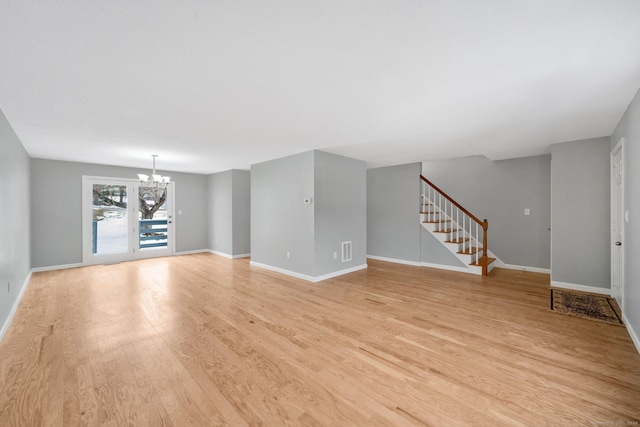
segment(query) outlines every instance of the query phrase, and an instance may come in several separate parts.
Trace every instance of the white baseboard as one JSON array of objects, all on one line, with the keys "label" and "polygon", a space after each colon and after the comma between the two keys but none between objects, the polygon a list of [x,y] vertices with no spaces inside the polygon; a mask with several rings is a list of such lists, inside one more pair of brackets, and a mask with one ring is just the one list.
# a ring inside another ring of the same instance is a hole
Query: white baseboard
[{"label": "white baseboard", "polygon": [[426,267],[446,270],[460,272],[475,274],[474,271],[471,270],[465,267],[461,267],[448,265],[439,264],[424,262],[423,261],[420,265],[424,267]]},{"label": "white baseboard", "polygon": [[319,276],[310,276],[280,268],[269,265],[251,261],[249,265],[261,268],[276,272],[308,281],[316,283],[321,281],[367,268],[367,264],[364,264],[346,269]]},{"label": "white baseboard", "polygon": [[81,263],[75,263],[71,264],[62,265],[50,266],[33,268],[31,272],[40,272],[58,270],[73,268],[76,268],[85,266],[85,264]]},{"label": "white baseboard", "polygon": [[213,254],[222,256],[226,258],[231,259],[246,258],[251,256],[251,254],[250,253],[233,255],[223,252],[212,250],[210,249],[207,251]]},{"label": "white baseboard", "polygon": [[533,267],[516,265],[508,264],[504,264],[500,265],[496,265],[496,267],[501,268],[530,272],[543,273],[549,274],[551,273],[550,269],[544,268]]},{"label": "white baseboard", "polygon": [[600,294],[610,296],[611,294],[611,290],[607,288],[603,288],[585,285],[569,283],[556,281],[551,281],[551,287],[567,289],[585,292],[592,293]]},{"label": "white baseboard", "polygon": [[28,273],[28,274],[21,288],[16,300],[13,305],[8,317],[2,326],[0,330],[0,342],[1,342],[11,323],[16,313],[22,298],[30,280],[32,275],[33,270]]},{"label": "white baseboard", "polygon": [[247,254],[238,254],[232,255],[232,259],[248,258],[252,255],[249,253],[245,253]]},{"label": "white baseboard", "polygon": [[201,249],[199,250],[193,250],[177,252],[174,253],[175,256],[179,256],[186,255],[202,253],[208,253],[211,251],[208,249]]},{"label": "white baseboard", "polygon": [[367,258],[377,260],[394,263],[407,265],[416,266],[421,266],[421,262],[412,261],[399,259],[384,257],[372,255],[366,255]]},{"label": "white baseboard", "polygon": [[623,321],[630,336],[638,352],[640,353],[640,339],[633,328],[633,327],[627,316],[623,314]]},{"label": "white baseboard", "polygon": [[216,255],[222,256],[229,259],[232,259],[232,256],[233,255],[222,252],[209,249],[208,252],[209,252]]}]

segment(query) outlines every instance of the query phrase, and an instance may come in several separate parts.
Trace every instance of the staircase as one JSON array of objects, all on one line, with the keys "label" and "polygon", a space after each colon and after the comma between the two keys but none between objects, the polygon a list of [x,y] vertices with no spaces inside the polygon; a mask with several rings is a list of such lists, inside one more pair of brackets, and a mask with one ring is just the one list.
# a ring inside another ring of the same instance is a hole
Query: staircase
[{"label": "staircase", "polygon": [[454,255],[464,264],[470,273],[487,276],[493,268],[495,259],[489,256],[487,237],[488,223],[486,219],[481,221],[427,179],[421,175],[422,193],[420,219],[422,226],[437,239]]}]

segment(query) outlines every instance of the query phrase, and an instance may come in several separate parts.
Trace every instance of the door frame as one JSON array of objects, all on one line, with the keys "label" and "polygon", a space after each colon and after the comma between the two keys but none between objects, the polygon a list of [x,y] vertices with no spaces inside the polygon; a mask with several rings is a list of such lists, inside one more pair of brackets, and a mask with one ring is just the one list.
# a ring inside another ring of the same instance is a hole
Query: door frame
[{"label": "door frame", "polygon": [[[621,220],[619,225],[622,245],[620,247],[620,263],[621,267],[619,273],[618,281],[620,297],[619,305],[623,315],[625,314],[625,260],[626,256],[625,239],[625,224],[626,220],[625,201],[625,141],[623,136],[616,144],[610,153],[610,221],[611,275],[613,279],[614,272],[614,250],[613,246],[617,238],[614,231],[614,215],[617,210],[615,205],[618,201],[621,208]],[[622,189],[619,201],[617,200],[616,183],[613,178],[614,166],[614,158],[618,152],[620,153],[621,171],[621,185]],[[613,286],[613,280],[611,281]]]},{"label": "door frame", "polygon": [[92,176],[82,175],[82,182],[81,214],[82,226],[82,252],[84,265],[102,264],[165,256],[171,256],[175,254],[175,205],[175,185],[172,181],[168,184],[169,192],[167,203],[169,203],[168,239],[167,251],[140,251],[138,247],[139,241],[139,227],[137,203],[127,203],[127,210],[129,221],[129,230],[128,251],[124,253],[103,255],[97,258],[92,252],[92,200],[92,186],[95,181],[105,181],[113,183],[120,183],[127,186],[127,194],[138,194],[140,184],[139,180],[127,178]]}]

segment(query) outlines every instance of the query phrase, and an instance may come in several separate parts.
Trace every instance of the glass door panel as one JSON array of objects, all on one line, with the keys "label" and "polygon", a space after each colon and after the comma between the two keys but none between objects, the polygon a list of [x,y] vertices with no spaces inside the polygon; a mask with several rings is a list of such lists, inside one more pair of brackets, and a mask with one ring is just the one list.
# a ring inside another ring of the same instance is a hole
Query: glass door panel
[{"label": "glass door panel", "polygon": [[93,184],[92,185],[92,255],[123,254],[129,252],[129,232],[127,202],[127,186],[119,184],[115,185],[111,184]]},{"label": "glass door panel", "polygon": [[163,188],[138,186],[138,199],[139,205],[138,216],[139,226],[138,247],[143,257],[149,254],[153,256],[160,256],[169,249],[171,224],[171,216],[169,212],[169,196],[171,192],[171,187]]}]

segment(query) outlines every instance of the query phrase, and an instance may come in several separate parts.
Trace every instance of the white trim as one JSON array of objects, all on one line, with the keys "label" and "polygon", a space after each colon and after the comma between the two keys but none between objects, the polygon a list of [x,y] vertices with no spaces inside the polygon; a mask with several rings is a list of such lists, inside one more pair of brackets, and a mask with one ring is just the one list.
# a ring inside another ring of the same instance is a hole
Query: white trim
[{"label": "white trim", "polygon": [[74,263],[72,264],[59,265],[40,267],[34,268],[33,267],[32,272],[41,272],[66,269],[74,268],[83,267],[86,265],[82,263]]},{"label": "white trim", "polygon": [[440,269],[466,273],[475,274],[473,271],[468,268],[448,265],[430,263],[426,262],[422,262],[420,265],[424,267],[426,267]]},{"label": "white trim", "polygon": [[367,269],[367,264],[364,264],[346,269],[334,272],[319,276],[310,276],[280,268],[269,265],[251,261],[249,265],[265,269],[283,274],[297,278],[315,283],[335,277],[353,272],[363,269]]},{"label": "white trim", "polygon": [[360,265],[341,270],[323,275],[315,277],[313,281],[317,282],[329,279],[335,277],[350,273],[364,269],[368,269],[368,265],[366,263]]},{"label": "white trim", "polygon": [[546,268],[542,268],[525,266],[507,264],[503,264],[499,266],[497,264],[496,267],[501,268],[530,272],[543,273],[550,274],[551,270]]},{"label": "white trim", "polygon": [[174,255],[177,256],[188,255],[193,254],[204,253],[208,253],[211,251],[208,249],[200,249],[198,250],[194,250],[175,252]]},{"label": "white trim", "polygon": [[213,254],[222,256],[226,258],[231,259],[247,258],[251,256],[251,253],[239,254],[233,255],[223,252],[212,250],[210,249],[207,251]]},{"label": "white trim", "polygon": [[225,257],[225,258],[232,259],[232,255],[227,253],[222,252],[210,249],[208,251],[213,254]]},{"label": "white trim", "polygon": [[367,258],[381,261],[394,263],[406,265],[417,266],[421,266],[421,262],[412,261],[399,259],[384,257],[372,255],[366,255]]},{"label": "white trim", "polygon": [[119,181],[133,183],[140,183],[139,179],[134,178],[112,177],[97,176],[89,175],[82,175],[83,178],[87,178],[93,180],[104,180]]},{"label": "white trim", "polygon": [[22,298],[32,276],[33,269],[28,274],[17,297],[17,298],[13,305],[8,317],[0,330],[0,342],[1,342],[11,323],[16,313]]},{"label": "white trim", "polygon": [[599,294],[606,295],[610,296],[611,292],[610,288],[604,288],[592,286],[577,284],[555,281],[551,281],[551,287],[567,289],[579,291]]},{"label": "white trim", "polygon": [[246,253],[244,254],[238,254],[232,255],[232,259],[249,258],[251,255],[251,253]]},{"label": "white trim", "polygon": [[632,340],[638,352],[640,353],[640,339],[633,328],[633,327],[627,316],[623,314],[623,321]]}]

